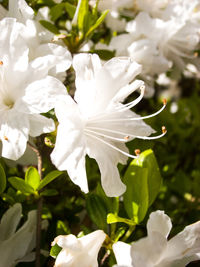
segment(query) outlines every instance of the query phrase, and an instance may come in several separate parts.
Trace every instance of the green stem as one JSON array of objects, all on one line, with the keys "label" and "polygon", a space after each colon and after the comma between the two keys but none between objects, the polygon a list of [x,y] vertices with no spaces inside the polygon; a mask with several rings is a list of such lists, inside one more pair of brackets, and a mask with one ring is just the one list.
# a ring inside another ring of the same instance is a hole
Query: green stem
[{"label": "green stem", "polygon": [[123,242],[125,242],[130,236],[135,229],[135,226],[131,225],[131,227],[130,225],[128,230],[122,239]]},{"label": "green stem", "polygon": [[[43,198],[40,196],[39,200],[38,198],[37,209],[37,217],[36,234],[36,249],[35,253],[36,257],[35,263],[35,267],[40,267],[40,259],[41,241],[41,228],[42,220],[41,218],[42,214]],[[36,153],[38,162],[38,172],[40,176],[40,180],[42,180],[42,157],[40,152],[39,149],[34,146],[30,143],[28,141],[28,146]]]}]

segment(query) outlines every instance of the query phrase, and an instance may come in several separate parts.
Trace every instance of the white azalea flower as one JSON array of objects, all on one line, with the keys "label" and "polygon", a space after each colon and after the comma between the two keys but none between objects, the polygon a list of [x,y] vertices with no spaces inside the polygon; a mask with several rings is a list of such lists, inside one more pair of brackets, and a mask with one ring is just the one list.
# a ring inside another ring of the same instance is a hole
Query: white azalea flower
[{"label": "white azalea flower", "polygon": [[33,261],[35,257],[35,252],[31,252],[35,247],[36,242],[35,237],[36,239],[36,220],[37,214],[36,210],[29,212],[27,221],[17,230],[18,225],[20,221],[22,213],[22,209],[21,204],[17,203],[12,207],[8,209],[1,219],[0,228],[0,267],[13,267],[19,262],[26,262]]},{"label": "white azalea flower", "polygon": [[21,34],[24,40],[29,48],[29,60],[32,60],[38,57],[43,57],[43,61],[48,65],[48,61],[54,60],[54,64],[49,70],[49,74],[63,81],[66,76],[66,71],[71,65],[72,58],[70,52],[64,47],[60,45],[53,43],[52,42],[54,35],[40,25],[39,20],[49,20],[48,15],[49,9],[46,7],[40,9],[36,17],[34,17],[34,12],[31,7],[27,4],[25,0],[9,0],[9,9],[6,13],[1,7],[1,12],[4,16],[9,17],[16,18],[18,23],[19,22],[25,26],[21,28]]},{"label": "white azalea flower", "polygon": [[[61,100],[56,106],[55,110],[59,123],[55,147],[51,155],[52,161],[59,170],[67,170],[70,177],[73,182],[80,186],[81,190],[87,193],[88,188],[85,165],[85,158],[86,154],[97,161],[100,169],[102,186],[108,196],[118,196],[125,192],[125,185],[121,182],[117,166],[118,162],[125,164],[129,156],[133,157],[129,153],[124,143],[134,138],[151,139],[151,137],[146,137],[154,132],[152,128],[144,123],[140,117],[129,109],[134,106],[142,99],[144,92],[143,82],[139,80],[133,81],[134,77],[139,74],[141,70],[141,66],[134,62],[129,58],[114,58],[108,61],[102,66],[98,55],[80,54],[74,57],[73,66],[76,72],[76,89],[74,98],[75,102],[69,95]],[[136,99],[125,105],[121,104],[128,95],[137,89],[141,89],[141,95]]]},{"label": "white azalea flower", "polygon": [[134,21],[129,22],[127,25],[127,31],[130,32],[135,39],[135,41],[147,39],[150,42],[156,45],[159,55],[174,63],[175,66],[182,70],[185,66],[185,62],[191,61],[195,59],[194,50],[198,48],[200,37],[199,32],[199,28],[196,24],[189,21],[186,22],[178,19],[173,19],[168,21],[164,21],[160,19],[154,19],[150,17],[147,13],[141,11]]},{"label": "white azalea flower", "polygon": [[40,115],[40,113],[44,113],[53,108],[60,95],[66,94],[66,88],[60,81],[55,78],[48,75],[48,71],[55,63],[54,58],[48,61],[44,61],[42,57],[29,62],[28,53],[29,51],[24,41],[18,33],[23,25],[12,18],[6,18],[0,21],[1,32],[0,33],[0,49],[1,53],[0,64],[0,79],[1,83],[0,88],[0,138],[3,145],[2,152],[2,156],[9,159],[15,160],[22,156],[26,148],[26,144],[29,135],[33,137],[38,136],[43,133],[54,131],[54,121],[45,117]]},{"label": "white azalea flower", "polygon": [[80,238],[76,238],[76,236],[72,235],[72,234],[64,236],[59,236],[55,238],[52,244],[53,245],[58,244],[62,249],[60,253],[58,255],[56,259],[54,267],[92,267],[98,267],[97,257],[100,249],[106,237],[106,235],[102,230],[98,230],[96,231],[91,233],[87,235]]},{"label": "white azalea flower", "polygon": [[[186,266],[189,262],[194,261],[200,259],[200,253],[199,255],[200,245],[200,221],[185,227],[184,230],[172,238],[168,242],[167,238],[170,232],[172,225],[170,218],[162,211],[151,212],[149,219],[147,223],[147,230],[148,236],[137,241],[129,245],[122,242],[118,242],[113,245],[113,249],[116,256],[117,264],[115,267],[122,267],[120,266],[129,267],[180,267]],[[125,261],[124,257],[127,253],[128,257]]]}]

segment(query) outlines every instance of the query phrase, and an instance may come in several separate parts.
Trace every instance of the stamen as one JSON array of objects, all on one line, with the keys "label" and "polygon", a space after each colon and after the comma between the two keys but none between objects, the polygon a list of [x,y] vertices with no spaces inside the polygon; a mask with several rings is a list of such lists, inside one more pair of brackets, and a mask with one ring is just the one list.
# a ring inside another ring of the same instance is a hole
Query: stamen
[{"label": "stamen", "polygon": [[97,136],[89,134],[90,133],[86,133],[86,135],[87,135],[94,138],[103,143],[107,145],[113,149],[125,155],[126,156],[134,159],[137,158],[137,157],[130,154],[114,146],[108,142],[106,142],[106,141],[102,139],[97,137]]},{"label": "stamen", "polygon": [[8,137],[4,136],[4,138],[3,136],[4,140],[8,141],[9,140]]},{"label": "stamen", "polygon": [[[103,119],[99,118],[97,121],[94,117],[95,124],[99,122],[108,122],[113,123],[111,122],[115,123],[123,121],[133,121],[147,119],[155,116],[162,112],[165,108],[167,104],[167,103],[166,99],[163,99],[163,104],[162,108],[161,108],[156,112],[150,115],[138,117],[133,117],[117,119]],[[102,118],[103,117],[108,116],[108,114],[103,114]],[[91,121],[89,118],[89,122],[91,122],[92,124],[93,119],[92,117]]]},{"label": "stamen", "polygon": [[83,131],[90,133],[104,137],[112,140],[122,142],[126,142],[125,138],[121,139],[123,138],[119,138],[111,136],[98,132],[90,130],[88,130],[87,128]]},{"label": "stamen", "polygon": [[[160,138],[166,134],[167,132],[166,128],[163,125],[162,130],[162,134],[155,136],[150,137],[146,136],[139,136],[128,133],[123,132],[119,131],[117,131],[109,129],[96,127],[87,127],[86,130],[96,134],[102,136],[118,141],[126,141],[126,138],[127,136],[129,141],[130,137],[135,138],[146,140],[152,140]],[[107,132],[120,135],[119,134],[123,136],[123,139],[122,139],[115,137],[103,134],[104,133],[98,132],[99,131],[98,130]],[[92,131],[92,130],[96,130],[98,131]]]},{"label": "stamen", "polygon": [[3,64],[3,61],[0,61],[0,66],[4,65]]},{"label": "stamen", "polygon": [[139,156],[141,152],[140,149],[135,149],[135,152],[136,156]]}]

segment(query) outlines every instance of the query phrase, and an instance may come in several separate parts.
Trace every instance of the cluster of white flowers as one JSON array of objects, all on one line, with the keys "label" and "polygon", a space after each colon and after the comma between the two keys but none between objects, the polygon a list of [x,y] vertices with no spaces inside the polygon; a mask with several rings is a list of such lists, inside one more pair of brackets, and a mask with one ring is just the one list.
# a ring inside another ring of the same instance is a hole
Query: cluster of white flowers
[{"label": "cluster of white flowers", "polygon": [[[141,74],[144,80],[151,86],[155,77],[162,73],[164,73],[173,67],[174,75],[177,75],[186,68],[187,64],[192,63],[195,67],[199,69],[199,59],[197,59],[195,51],[199,49],[200,33],[200,17],[199,0],[193,0],[189,1],[185,0],[181,1],[177,0],[169,1],[170,0],[163,1],[155,0],[151,1],[147,0],[133,1],[128,1],[128,6],[126,1],[109,0],[111,1],[99,1],[102,3],[101,8],[111,8],[112,24],[109,19],[108,27],[123,33],[112,38],[108,48],[116,51],[116,56],[129,56],[135,61],[143,66],[143,69]],[[127,7],[132,10],[131,16],[135,16],[134,20],[130,21],[126,24],[124,20],[120,21],[120,12]],[[120,27],[116,26],[120,23]],[[148,95],[151,95],[150,90]]]},{"label": "cluster of white flowers", "polygon": [[[113,250],[116,258],[117,264],[112,267],[178,267],[178,266],[182,267],[186,266],[190,261],[200,260],[200,221],[197,222],[184,228],[184,230],[172,238],[168,241],[167,239],[171,229],[172,225],[170,218],[162,211],[159,210],[151,213],[147,225],[148,236],[132,243],[131,245],[120,241],[113,244]],[[101,246],[106,236],[101,230],[98,230],[78,239],[74,235],[60,236],[56,237],[52,245],[58,244],[62,249],[56,260],[55,266],[70,267],[80,267],[78,266],[88,267],[92,266],[97,267],[97,256]]]}]

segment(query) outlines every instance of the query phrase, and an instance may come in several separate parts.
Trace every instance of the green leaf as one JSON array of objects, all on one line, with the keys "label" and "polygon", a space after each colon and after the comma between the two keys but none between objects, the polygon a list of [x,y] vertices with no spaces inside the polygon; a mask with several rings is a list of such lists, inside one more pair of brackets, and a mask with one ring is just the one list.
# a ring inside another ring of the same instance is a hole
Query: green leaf
[{"label": "green leaf", "polygon": [[79,6],[78,19],[78,27],[81,32],[84,33],[87,31],[86,24],[87,24],[88,8],[89,10],[88,0],[78,0],[81,1],[80,8]]},{"label": "green leaf", "polygon": [[92,194],[88,194],[86,200],[86,207],[88,214],[91,219],[98,227],[98,228],[104,230],[106,233],[107,229],[107,225],[106,221],[107,215],[107,210],[103,200],[98,195]]},{"label": "green leaf", "polygon": [[4,193],[4,191],[6,187],[6,177],[4,169],[0,163],[0,195],[3,191]]},{"label": "green leaf", "polygon": [[47,189],[42,192],[41,193],[42,196],[53,196],[58,195],[58,191],[55,189]]},{"label": "green leaf", "polygon": [[51,257],[56,258],[62,249],[63,248],[59,247],[56,243],[54,246],[53,245],[50,251],[50,256],[53,256]]},{"label": "green leaf", "polygon": [[58,18],[62,16],[65,10],[65,3],[60,3],[56,5],[51,8],[49,14],[52,21],[56,21]]},{"label": "green leaf", "polygon": [[94,32],[94,31],[104,20],[109,11],[110,10],[105,10],[97,20],[94,25],[90,27],[90,28],[86,34],[86,37],[90,37],[88,36]]},{"label": "green leaf", "polygon": [[40,190],[45,186],[62,174],[62,172],[57,170],[55,170],[51,172],[46,175],[43,180],[42,179],[38,188],[38,190]]},{"label": "green leaf", "polygon": [[55,25],[49,22],[44,20],[41,20],[39,21],[42,26],[51,32],[55,34],[59,34],[60,33],[58,29],[57,29]]},{"label": "green leaf", "polygon": [[135,164],[134,159],[129,166],[125,174],[124,181],[127,187],[127,189],[123,196],[124,198],[124,206],[129,218],[133,219],[138,223],[143,220],[144,216],[145,216],[148,209],[148,181],[147,183],[148,175],[148,170],[145,168],[140,167],[133,165]]},{"label": "green leaf", "polygon": [[141,222],[144,218],[148,209],[148,207],[152,204],[156,197],[160,189],[162,181],[159,170],[158,165],[152,150],[146,150],[137,158],[132,161],[127,170],[124,177],[124,182],[128,188],[124,194],[124,206],[127,213],[130,218],[135,220],[137,223]]},{"label": "green leaf", "polygon": [[68,14],[71,20],[72,19],[73,19],[76,9],[77,8],[73,5],[67,2],[63,4],[65,4],[65,9]]},{"label": "green leaf", "polygon": [[40,176],[36,168],[35,168],[31,166],[31,167],[28,168],[25,174],[25,182],[29,185],[35,190],[37,190],[38,187],[40,183]]},{"label": "green leaf", "polygon": [[137,159],[139,166],[141,166],[148,169],[148,183],[149,201],[149,207],[153,203],[156,197],[160,190],[162,183],[162,176],[161,178],[159,167],[153,151],[150,149],[141,153],[138,159]]},{"label": "green leaf", "polygon": [[21,192],[26,194],[30,194],[34,193],[34,189],[28,184],[26,183],[24,179],[17,177],[10,177],[8,180],[11,184],[16,190],[20,190]]}]

